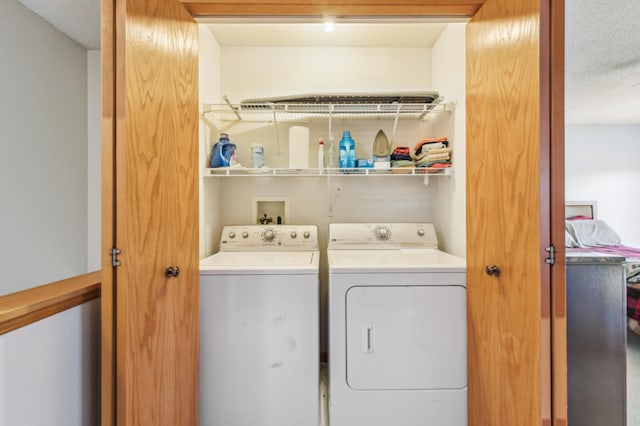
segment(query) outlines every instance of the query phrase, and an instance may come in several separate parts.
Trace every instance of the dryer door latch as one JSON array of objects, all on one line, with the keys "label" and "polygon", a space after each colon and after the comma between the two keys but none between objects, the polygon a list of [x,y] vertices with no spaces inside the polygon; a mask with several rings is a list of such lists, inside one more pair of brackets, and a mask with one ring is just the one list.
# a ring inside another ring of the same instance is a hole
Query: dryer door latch
[{"label": "dryer door latch", "polygon": [[373,353],[373,324],[362,325],[362,332],[363,330],[362,339],[362,353]]}]

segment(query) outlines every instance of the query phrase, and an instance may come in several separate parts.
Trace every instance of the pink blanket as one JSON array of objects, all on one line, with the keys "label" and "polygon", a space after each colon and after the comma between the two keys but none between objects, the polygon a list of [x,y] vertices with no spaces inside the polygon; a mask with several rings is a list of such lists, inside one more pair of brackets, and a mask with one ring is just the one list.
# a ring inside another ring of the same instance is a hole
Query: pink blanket
[{"label": "pink blanket", "polygon": [[603,246],[597,247],[575,248],[571,248],[570,251],[591,252],[595,252],[604,254],[608,254],[625,257],[626,258],[640,258],[640,248],[631,247],[622,245],[618,246]]}]

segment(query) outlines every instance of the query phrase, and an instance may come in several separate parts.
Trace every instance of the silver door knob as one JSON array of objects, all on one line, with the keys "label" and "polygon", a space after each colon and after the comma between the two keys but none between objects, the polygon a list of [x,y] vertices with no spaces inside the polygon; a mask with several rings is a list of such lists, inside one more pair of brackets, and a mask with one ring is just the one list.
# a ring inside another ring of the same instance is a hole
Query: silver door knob
[{"label": "silver door knob", "polygon": [[501,272],[500,268],[496,265],[487,265],[485,270],[487,275],[496,277],[500,276]]},{"label": "silver door knob", "polygon": [[180,268],[176,266],[168,266],[165,271],[165,275],[167,278],[171,278],[178,277],[180,273]]}]

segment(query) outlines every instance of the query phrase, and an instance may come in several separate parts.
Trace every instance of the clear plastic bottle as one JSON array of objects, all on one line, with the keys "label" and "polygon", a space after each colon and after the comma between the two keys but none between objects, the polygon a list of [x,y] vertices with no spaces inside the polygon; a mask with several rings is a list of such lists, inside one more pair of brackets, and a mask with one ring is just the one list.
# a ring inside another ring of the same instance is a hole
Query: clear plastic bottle
[{"label": "clear plastic bottle", "polygon": [[318,142],[318,148],[317,157],[319,173],[323,174],[323,169],[325,168],[325,164],[324,145],[324,141],[321,137]]},{"label": "clear plastic bottle", "polygon": [[335,168],[337,167],[336,162],[336,158],[334,146],[335,144],[332,136],[330,136],[329,141],[327,148],[326,165],[327,168]]},{"label": "clear plastic bottle", "polygon": [[251,168],[260,168],[264,167],[264,148],[262,144],[258,143],[251,144]]},{"label": "clear plastic bottle", "polygon": [[351,136],[350,131],[345,130],[339,145],[339,168],[355,168],[356,166],[355,143]]}]

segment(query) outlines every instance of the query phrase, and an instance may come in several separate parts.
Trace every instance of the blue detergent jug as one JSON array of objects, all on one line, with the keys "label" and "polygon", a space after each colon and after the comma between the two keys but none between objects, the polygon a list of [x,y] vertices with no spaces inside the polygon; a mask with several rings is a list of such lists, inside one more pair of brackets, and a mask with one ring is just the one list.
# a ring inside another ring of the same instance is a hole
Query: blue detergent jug
[{"label": "blue detergent jug", "polygon": [[351,136],[350,131],[345,130],[339,144],[339,168],[355,168],[356,166],[355,143]]},{"label": "blue detergent jug", "polygon": [[228,167],[230,166],[231,160],[236,149],[236,145],[232,143],[229,139],[228,134],[221,132],[219,140],[213,147],[211,157],[211,163],[210,161],[211,168]]}]

